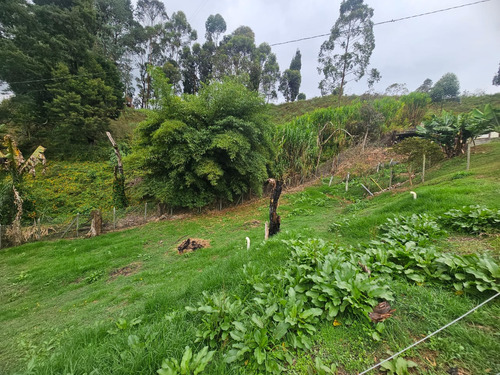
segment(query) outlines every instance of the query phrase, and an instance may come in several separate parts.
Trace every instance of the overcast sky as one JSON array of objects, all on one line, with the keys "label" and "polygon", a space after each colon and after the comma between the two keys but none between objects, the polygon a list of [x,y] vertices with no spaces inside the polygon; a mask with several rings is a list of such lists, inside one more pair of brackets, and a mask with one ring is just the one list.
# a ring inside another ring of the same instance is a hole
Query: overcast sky
[{"label": "overcast sky", "polygon": [[[404,83],[410,91],[415,90],[427,77],[435,82],[447,72],[453,72],[458,76],[462,92],[466,90],[472,93],[479,89],[487,93],[500,92],[500,87],[491,85],[493,77],[498,70],[500,59],[500,0],[490,1],[444,12],[382,25],[374,27],[376,46],[371,58],[371,67],[379,69],[383,79],[374,87],[377,92],[382,92],[393,83]],[[242,25],[249,26],[255,33],[257,45],[263,42],[271,44],[321,34],[329,33],[339,14],[340,0],[163,0],[169,15],[178,10],[184,11],[190,24],[198,31],[198,41],[203,44],[205,31],[205,21],[209,15],[220,13],[227,22],[227,34]],[[317,71],[317,58],[321,44],[327,37],[271,47],[277,56],[282,71],[288,68],[297,48],[302,52],[302,80],[301,91],[309,98],[321,95],[317,85],[321,78]],[[475,0],[365,0],[367,4],[374,9],[373,21],[376,23],[465,4]],[[366,78],[358,82],[350,82],[346,88],[346,94],[361,94],[367,90]]]},{"label": "overcast sky", "polygon": [[[453,72],[458,76],[462,93],[465,89],[470,92],[480,89],[488,93],[500,92],[500,87],[491,85],[493,77],[498,70],[500,59],[500,0],[492,0],[488,2],[412,19],[376,26],[374,28],[376,46],[371,57],[371,67],[379,69],[383,79],[375,86],[376,91],[382,92],[392,83],[405,83],[410,91],[415,90],[427,77],[435,82],[447,72]],[[255,33],[257,45],[263,42],[271,44],[315,35],[328,33],[338,17],[341,0],[164,0],[168,14],[178,10],[184,11],[190,24],[198,31],[198,41],[204,41],[205,21],[210,14],[221,13],[227,24],[227,34],[242,25],[249,26]],[[282,71],[288,68],[297,48],[302,52],[302,80],[301,91],[309,98],[321,95],[317,85],[321,79],[317,71],[317,56],[326,37],[271,47],[277,57]],[[465,4],[476,0],[364,0],[374,11],[373,21],[376,23]],[[368,90],[364,77],[360,82],[347,84],[346,92],[360,94]]]}]

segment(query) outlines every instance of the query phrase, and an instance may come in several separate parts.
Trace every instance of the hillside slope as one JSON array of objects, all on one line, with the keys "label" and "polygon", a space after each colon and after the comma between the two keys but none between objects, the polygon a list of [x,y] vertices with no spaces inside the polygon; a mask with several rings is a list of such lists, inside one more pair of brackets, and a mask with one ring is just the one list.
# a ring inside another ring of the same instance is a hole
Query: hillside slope
[{"label": "hillside slope", "polygon": [[[297,117],[313,111],[319,108],[335,107],[338,103],[338,97],[330,94],[329,96],[317,97],[311,99],[269,106],[273,122],[277,124],[287,123]],[[484,108],[485,104],[490,104],[495,107],[500,107],[500,93],[475,97],[461,97],[459,102],[450,101],[439,104],[432,104],[429,108],[429,113],[439,113],[443,110],[449,111],[453,111],[457,113],[468,112],[475,108]],[[357,96],[343,96],[341,104],[346,105],[357,99],[364,100],[369,100],[378,99],[384,97],[383,95],[375,95]]]},{"label": "hillside slope", "polygon": [[[289,241],[315,238],[344,246],[372,240],[380,233],[379,226],[392,216],[418,213],[438,215],[452,208],[478,203],[499,210],[500,175],[500,143],[492,143],[475,148],[470,172],[464,173],[465,159],[457,158],[446,162],[430,171],[426,183],[414,186],[419,199],[413,200],[406,187],[367,200],[355,180],[348,194],[341,183],[328,186],[328,180],[297,193],[283,195],[279,211],[282,216],[282,233],[263,244],[263,227],[268,211],[268,200],[264,198],[230,210],[175,220],[152,223],[139,228],[109,234],[97,238],[35,243],[0,251],[0,372],[7,374],[23,371],[41,374],[67,373],[138,374],[154,374],[166,357],[181,358],[187,344],[199,351],[205,344],[195,343],[197,329],[205,323],[201,316],[187,312],[185,308],[204,300],[203,292],[251,301],[255,290],[246,283],[245,266],[272,274],[286,265],[292,249]],[[430,282],[417,283],[400,280],[391,285],[395,298],[396,311],[393,318],[387,320],[380,341],[373,341],[371,327],[352,315],[341,315],[336,324],[326,321],[317,324],[312,350],[290,350],[294,365],[286,368],[289,373],[310,373],[316,371],[316,356],[327,364],[335,364],[341,373],[355,373],[363,370],[382,358],[457,317],[486,298],[490,293],[456,293],[450,285]],[[455,367],[470,373],[496,373],[500,371],[498,332],[499,301],[484,307],[475,314],[408,354],[418,365],[419,373],[442,374]],[[473,252],[490,254],[498,260],[500,253],[500,238],[496,236],[476,236],[452,233],[433,242],[442,251],[460,254]],[[179,256],[175,246],[188,237],[210,240],[210,247]],[[235,369],[226,363],[222,347],[205,373],[235,373]],[[245,237],[249,237],[252,244],[250,251],[246,250]]]}]

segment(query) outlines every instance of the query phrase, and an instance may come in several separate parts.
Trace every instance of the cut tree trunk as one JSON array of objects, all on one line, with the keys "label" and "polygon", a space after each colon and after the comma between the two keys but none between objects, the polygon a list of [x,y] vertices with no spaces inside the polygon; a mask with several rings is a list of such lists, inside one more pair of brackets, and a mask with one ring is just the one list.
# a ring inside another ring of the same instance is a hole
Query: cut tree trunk
[{"label": "cut tree trunk", "polygon": [[101,210],[95,210],[91,212],[91,216],[92,218],[90,231],[88,232],[87,237],[93,237],[98,236],[103,233],[102,232],[102,215],[100,211]]},{"label": "cut tree trunk", "polygon": [[269,212],[270,216],[269,233],[269,237],[270,237],[276,234],[280,231],[280,227],[281,219],[277,213],[277,209],[279,204],[279,199],[282,191],[283,185],[283,181],[277,181],[274,179],[270,179],[267,181],[271,184],[272,188],[270,197],[270,201]]},{"label": "cut tree trunk", "polygon": [[115,154],[117,158],[118,171],[119,173],[122,177],[124,176],[124,172],[123,167],[121,155],[117,144],[113,138],[110,132],[106,132],[106,134],[108,138],[111,143],[114,150]]}]

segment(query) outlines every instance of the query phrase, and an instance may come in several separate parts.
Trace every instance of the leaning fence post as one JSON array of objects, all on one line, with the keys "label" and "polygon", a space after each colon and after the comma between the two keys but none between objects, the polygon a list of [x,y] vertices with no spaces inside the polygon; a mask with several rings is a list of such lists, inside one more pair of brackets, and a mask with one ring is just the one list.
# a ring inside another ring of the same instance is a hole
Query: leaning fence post
[{"label": "leaning fence post", "polygon": [[365,185],[361,184],[361,185],[371,196],[375,196],[374,195]]}]

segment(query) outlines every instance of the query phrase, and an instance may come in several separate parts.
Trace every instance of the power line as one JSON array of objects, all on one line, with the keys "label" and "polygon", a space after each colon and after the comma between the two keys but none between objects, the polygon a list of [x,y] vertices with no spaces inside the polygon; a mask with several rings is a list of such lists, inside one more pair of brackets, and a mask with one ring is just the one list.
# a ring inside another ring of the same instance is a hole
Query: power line
[{"label": "power line", "polygon": [[[465,7],[487,2],[492,0],[481,0],[479,1],[473,2],[443,9],[427,12],[395,19],[375,23],[372,25],[376,26],[389,23],[393,23],[409,19],[416,18],[432,14],[443,12]],[[275,43],[269,46],[275,46],[293,43],[301,41],[313,39],[328,36],[331,34],[329,32],[325,34],[321,34],[308,37],[301,38],[288,41]]]},{"label": "power line", "polygon": [[58,77],[44,79],[34,80],[21,81],[13,82],[8,82],[9,85],[16,84],[33,83],[51,81],[64,80],[79,77],[88,77],[101,78],[103,77],[103,73],[99,73],[93,74],[88,73],[88,74],[75,75],[71,75],[63,77]]},{"label": "power line", "polygon": [[[480,0],[477,1],[443,9],[432,11],[390,20],[374,23],[374,26],[376,26],[389,23],[393,23],[409,19],[416,18],[428,15],[452,10],[465,7],[487,2],[492,0]],[[65,77],[34,80],[21,81],[8,83],[10,84],[8,85],[17,84],[33,83],[62,80],[78,77],[92,76],[92,74],[87,74],[83,75],[73,75]],[[301,41],[313,39],[328,36],[331,34],[327,33],[292,40],[278,43],[270,44],[270,46],[275,46],[293,43]],[[205,6],[208,0],[202,0],[195,13],[196,14]],[[97,76],[96,78],[102,78]]]},{"label": "power line", "polygon": [[203,7],[208,3],[208,0],[202,0],[200,3],[200,4],[196,10],[195,11],[192,17],[193,17],[193,21],[198,19],[197,18],[198,14]]}]

